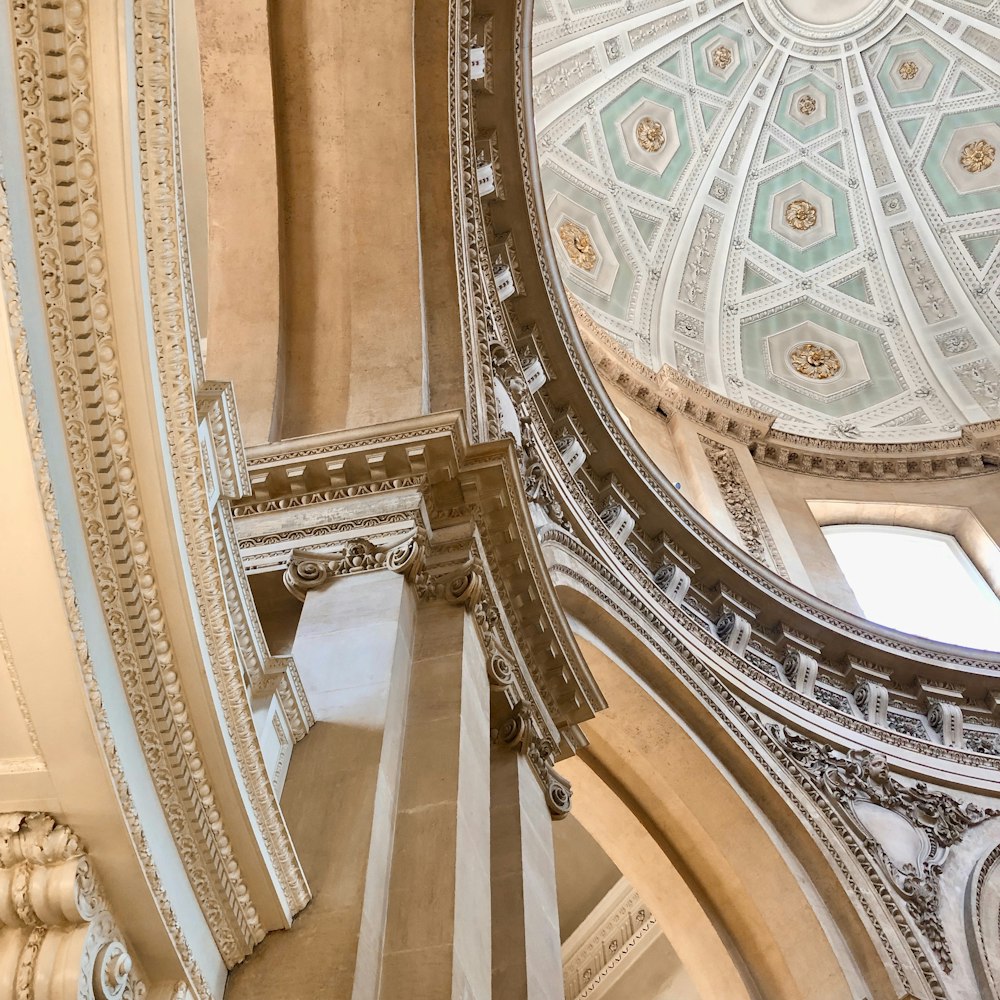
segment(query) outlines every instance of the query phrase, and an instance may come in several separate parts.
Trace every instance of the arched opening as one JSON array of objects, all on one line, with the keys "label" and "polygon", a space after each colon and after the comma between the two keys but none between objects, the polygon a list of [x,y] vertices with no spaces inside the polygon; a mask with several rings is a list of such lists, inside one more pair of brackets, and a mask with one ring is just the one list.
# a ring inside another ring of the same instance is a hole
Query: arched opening
[{"label": "arched opening", "polygon": [[866,617],[874,622],[924,637],[973,648],[1000,650],[1000,599],[955,536],[942,532],[901,525],[863,523],[826,525],[822,530]]}]

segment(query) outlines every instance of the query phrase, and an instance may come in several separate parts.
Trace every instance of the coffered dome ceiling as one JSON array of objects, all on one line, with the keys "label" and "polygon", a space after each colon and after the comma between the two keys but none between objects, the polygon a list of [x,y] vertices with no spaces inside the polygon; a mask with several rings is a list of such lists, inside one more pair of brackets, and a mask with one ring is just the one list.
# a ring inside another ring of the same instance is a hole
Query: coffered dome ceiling
[{"label": "coffered dome ceiling", "polygon": [[653,369],[666,363],[730,398],[778,415],[775,428],[818,437],[892,442],[955,437],[963,424],[1000,418],[1000,0],[971,3],[937,0],[757,0],[672,3],[535,0],[533,39],[534,105],[547,216],[565,284],[597,323]]}]

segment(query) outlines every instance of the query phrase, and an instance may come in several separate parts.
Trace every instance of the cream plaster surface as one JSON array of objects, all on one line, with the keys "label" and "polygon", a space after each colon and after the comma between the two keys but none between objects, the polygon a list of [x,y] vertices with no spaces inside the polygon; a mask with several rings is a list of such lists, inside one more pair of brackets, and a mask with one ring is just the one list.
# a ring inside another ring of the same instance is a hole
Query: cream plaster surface
[{"label": "cream plaster surface", "polygon": [[275,109],[272,87],[267,1],[263,0],[200,0],[192,5],[197,15],[198,41],[186,38],[187,47],[200,46],[201,88],[204,94],[204,179],[207,191],[207,302],[198,303],[202,337],[207,341],[206,371],[209,377],[231,380],[235,386],[243,436],[247,445],[269,440],[281,396],[282,366],[280,283],[283,266],[279,241],[281,215],[275,143]]},{"label": "cream plaster surface", "polygon": [[414,93],[414,6],[401,0],[331,5],[323,0],[296,0],[270,5],[280,216],[281,317],[285,387],[281,435],[287,437],[411,416],[424,410],[424,327],[422,298]]}]

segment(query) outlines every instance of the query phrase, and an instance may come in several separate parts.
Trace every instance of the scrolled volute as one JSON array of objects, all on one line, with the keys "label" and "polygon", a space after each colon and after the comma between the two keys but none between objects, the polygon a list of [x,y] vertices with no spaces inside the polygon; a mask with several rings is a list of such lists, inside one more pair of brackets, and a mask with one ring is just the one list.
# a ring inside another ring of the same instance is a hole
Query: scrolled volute
[{"label": "scrolled volute", "polygon": [[388,569],[414,581],[422,566],[423,558],[423,545],[419,533],[415,532],[402,541],[387,545],[378,544],[366,538],[351,539],[324,553],[309,551],[293,551],[283,576],[284,587],[294,596],[304,601],[306,593],[324,586],[329,581],[340,576],[383,569]]},{"label": "scrolled volute", "polygon": [[134,976],[132,956],[101,894],[89,860],[74,832],[43,813],[0,814],[0,957],[0,996],[28,1000],[138,1000],[146,994],[145,986]]},{"label": "scrolled volute", "polygon": [[561,819],[568,815],[571,810],[572,790],[571,783],[550,766],[547,770],[546,797],[550,813],[554,819]]}]

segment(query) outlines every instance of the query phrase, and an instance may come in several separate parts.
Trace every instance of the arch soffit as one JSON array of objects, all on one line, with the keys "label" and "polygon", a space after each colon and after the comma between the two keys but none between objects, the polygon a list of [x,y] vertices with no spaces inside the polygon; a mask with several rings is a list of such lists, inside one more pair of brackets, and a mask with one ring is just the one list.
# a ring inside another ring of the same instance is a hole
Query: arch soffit
[{"label": "arch soffit", "polygon": [[[688,904],[705,908],[699,926],[721,936],[715,944],[671,941],[686,962],[706,947],[731,947],[729,961],[749,969],[755,987],[770,997],[801,996],[823,983],[822,996],[854,996],[863,977],[874,991],[889,990],[890,964],[871,939],[829,858],[818,848],[814,833],[789,810],[789,786],[781,789],[761,764],[725,736],[707,707],[633,635],[592,599],[564,584],[557,586],[587,659],[609,701],[609,708],[584,727],[591,744],[565,771],[577,790],[574,812],[660,916],[663,898],[675,905],[675,898],[665,887],[679,877],[685,881]],[[865,877],[846,854],[838,859],[858,880]],[[893,942],[901,962],[910,962],[902,942]],[[827,843],[838,835],[827,827],[824,832]],[[744,729],[735,718],[729,730]]]}]

